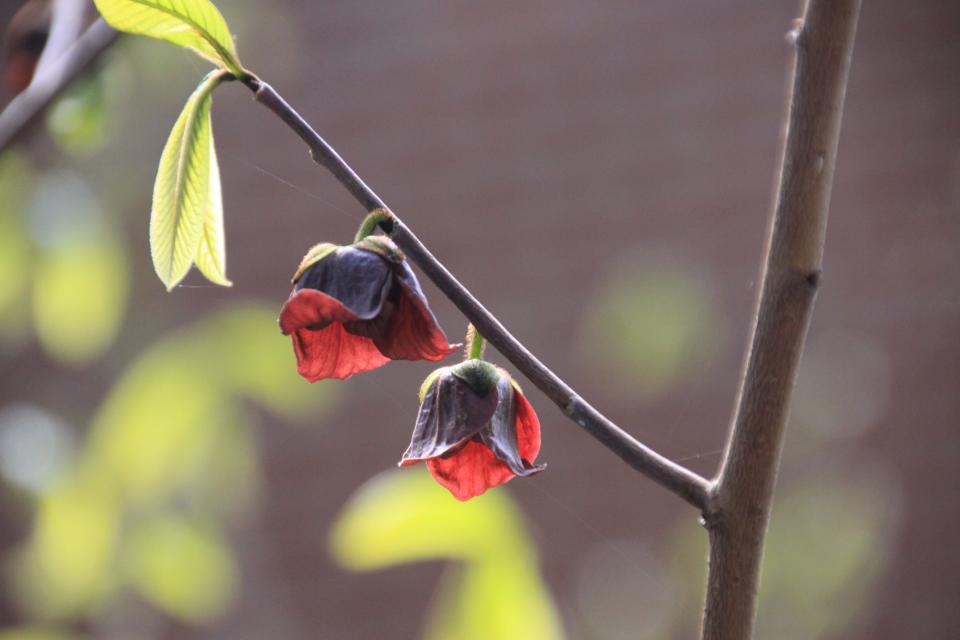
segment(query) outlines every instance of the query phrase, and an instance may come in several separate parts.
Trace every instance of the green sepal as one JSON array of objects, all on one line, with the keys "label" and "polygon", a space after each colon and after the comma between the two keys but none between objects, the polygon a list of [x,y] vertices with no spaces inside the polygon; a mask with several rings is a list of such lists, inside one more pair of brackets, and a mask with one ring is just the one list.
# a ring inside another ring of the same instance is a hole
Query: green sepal
[{"label": "green sepal", "polygon": [[471,359],[451,367],[450,372],[465,382],[480,396],[484,397],[492,391],[503,376],[498,368],[488,362],[476,359]]},{"label": "green sepal", "polygon": [[370,212],[366,217],[356,233],[354,241],[356,243],[371,235],[384,223],[392,223],[395,219],[394,214],[387,209],[383,208],[377,208]]},{"label": "green sepal", "polygon": [[442,374],[446,373],[451,367],[442,367],[433,371],[425,378],[420,387],[418,394],[419,402],[422,404],[427,393],[430,388]]},{"label": "green sepal", "polygon": [[389,262],[397,264],[403,263],[405,259],[404,255],[392,240],[385,236],[377,236],[371,235],[351,245],[356,248],[374,253],[384,258]]},{"label": "green sepal", "polygon": [[521,388],[519,384],[511,374],[507,371],[497,366],[496,368],[499,374],[503,377],[509,380],[514,389],[519,393],[523,393]]},{"label": "green sepal", "polygon": [[485,340],[481,334],[477,331],[473,323],[469,323],[464,341],[465,345],[465,360],[474,359],[482,359],[485,348]]},{"label": "green sepal", "polygon": [[292,279],[292,283],[296,283],[306,270],[338,249],[341,246],[330,243],[320,243],[313,246],[307,253],[301,261]]}]

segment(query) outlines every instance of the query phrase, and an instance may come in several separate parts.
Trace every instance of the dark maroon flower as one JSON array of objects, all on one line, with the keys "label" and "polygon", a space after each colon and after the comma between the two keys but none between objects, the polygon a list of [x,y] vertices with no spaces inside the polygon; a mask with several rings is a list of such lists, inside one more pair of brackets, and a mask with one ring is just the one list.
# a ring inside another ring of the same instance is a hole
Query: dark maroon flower
[{"label": "dark maroon flower", "polygon": [[279,323],[283,334],[292,336],[300,374],[311,382],[326,378],[344,379],[356,373],[377,368],[394,359],[438,361],[456,349],[456,345],[450,345],[429,308],[415,276],[399,249],[385,236],[370,236],[352,245],[341,246],[325,243],[314,246],[301,263],[294,277],[295,288],[280,313]]},{"label": "dark maroon flower", "polygon": [[469,360],[458,365],[439,369],[426,379],[421,389],[421,404],[411,443],[401,458],[400,467],[424,461],[433,477],[459,500],[467,500],[517,476],[525,477],[542,471],[546,465],[533,465],[541,444],[540,425],[535,412],[507,372],[481,360]]}]

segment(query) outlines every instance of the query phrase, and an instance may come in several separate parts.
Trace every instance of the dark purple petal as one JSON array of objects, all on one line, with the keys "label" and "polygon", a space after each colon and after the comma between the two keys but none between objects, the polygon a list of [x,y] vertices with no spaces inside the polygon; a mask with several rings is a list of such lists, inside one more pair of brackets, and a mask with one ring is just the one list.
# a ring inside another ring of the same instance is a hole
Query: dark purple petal
[{"label": "dark purple petal", "polygon": [[[515,390],[509,378],[504,376],[498,380],[497,389],[499,400],[496,409],[487,426],[479,432],[480,439],[494,454],[498,459],[505,463],[516,476],[525,477],[542,471],[545,465],[533,466],[530,461],[535,457],[536,452],[529,458],[523,457],[519,450],[517,428],[517,406],[516,399],[519,395]],[[539,428],[536,433],[539,437]]]},{"label": "dark purple petal", "polygon": [[493,390],[485,396],[479,396],[464,381],[448,372],[443,372],[427,391],[422,402],[410,444],[401,459],[401,465],[405,466],[422,460],[439,457],[449,453],[472,438],[488,424],[497,407],[497,392]]},{"label": "dark purple petal", "polygon": [[363,321],[370,320],[380,315],[393,283],[393,274],[387,262],[377,254],[347,246],[339,248],[307,269],[296,282],[295,291],[310,289],[319,291],[335,299],[352,312],[356,319]]}]

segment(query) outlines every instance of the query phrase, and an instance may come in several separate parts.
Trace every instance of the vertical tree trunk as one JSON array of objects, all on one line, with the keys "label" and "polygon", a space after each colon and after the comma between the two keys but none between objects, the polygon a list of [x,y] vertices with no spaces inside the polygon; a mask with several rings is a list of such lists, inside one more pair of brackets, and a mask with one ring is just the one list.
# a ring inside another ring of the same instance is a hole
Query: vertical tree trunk
[{"label": "vertical tree trunk", "polygon": [[752,636],[762,554],[793,386],[819,280],[826,223],[847,78],[860,0],[809,0],[788,39],[796,48],[785,143],[751,343],[738,396],[732,429],[706,514],[710,543],[709,572],[702,632],[703,640],[746,640]]}]

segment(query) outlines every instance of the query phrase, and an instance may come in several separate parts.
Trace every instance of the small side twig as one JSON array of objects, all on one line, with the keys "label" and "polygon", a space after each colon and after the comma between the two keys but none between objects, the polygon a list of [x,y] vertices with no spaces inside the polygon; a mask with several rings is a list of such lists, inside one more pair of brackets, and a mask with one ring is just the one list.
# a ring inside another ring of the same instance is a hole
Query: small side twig
[{"label": "small side twig", "polygon": [[710,543],[709,573],[702,633],[703,640],[743,640],[752,637],[761,561],[792,391],[820,277],[824,239],[849,66],[861,0],[808,0],[803,16],[787,39],[796,47],[787,131],[752,338],[738,394],[735,417],[706,517]]},{"label": "small side twig", "polygon": [[85,14],[87,8],[86,3],[73,0],[50,0],[51,10],[51,21],[47,39],[42,52],[37,62],[34,75],[40,77],[45,75],[49,64],[56,62],[78,39],[83,30]]},{"label": "small side twig", "polygon": [[13,99],[0,114],[0,153],[13,143],[62,91],[66,89],[75,78],[86,69],[116,40],[119,34],[101,19],[95,22],[71,45],[57,58],[46,63],[38,70],[38,74],[27,88]]},{"label": "small side twig", "polygon": [[[710,483],[705,479],[647,447],[616,425],[588,403],[524,347],[444,266],[400,219],[395,216],[380,226],[405,253],[437,286],[492,345],[549,398],[574,422],[635,469],[703,511],[707,505]],[[336,152],[270,85],[252,76],[240,79],[255,93],[255,99],[273,112],[305,142],[314,160],[332,173],[338,180],[368,211],[387,208],[383,201],[368,187]]]}]

